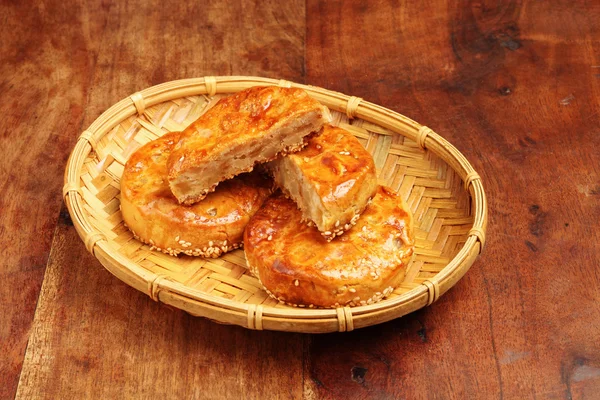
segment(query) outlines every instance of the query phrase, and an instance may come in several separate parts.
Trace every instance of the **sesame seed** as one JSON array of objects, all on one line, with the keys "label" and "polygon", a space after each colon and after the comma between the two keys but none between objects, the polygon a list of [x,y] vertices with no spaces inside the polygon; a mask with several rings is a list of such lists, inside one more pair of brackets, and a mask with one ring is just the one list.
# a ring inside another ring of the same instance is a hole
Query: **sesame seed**
[{"label": "sesame seed", "polygon": [[214,244],[213,241],[209,241],[209,247],[213,247]]},{"label": "sesame seed", "polygon": [[176,243],[177,242],[180,240],[180,236],[176,236],[175,239]]},{"label": "sesame seed", "polygon": [[356,289],[355,288],[351,288],[348,290],[352,293],[355,293],[356,291]]},{"label": "sesame seed", "polygon": [[325,236],[329,236],[333,234],[332,233],[331,231],[327,231],[323,233]]},{"label": "sesame seed", "polygon": [[269,235],[267,238],[268,241],[271,241],[272,239],[272,235]]},{"label": "sesame seed", "polygon": [[295,286],[299,286],[299,280],[295,280],[294,283]]},{"label": "sesame seed", "polygon": [[305,157],[303,158],[304,162],[309,162],[309,158],[307,157]]},{"label": "sesame seed", "polygon": [[340,220],[336,221],[335,226],[336,227],[338,227],[340,223],[339,221]]}]

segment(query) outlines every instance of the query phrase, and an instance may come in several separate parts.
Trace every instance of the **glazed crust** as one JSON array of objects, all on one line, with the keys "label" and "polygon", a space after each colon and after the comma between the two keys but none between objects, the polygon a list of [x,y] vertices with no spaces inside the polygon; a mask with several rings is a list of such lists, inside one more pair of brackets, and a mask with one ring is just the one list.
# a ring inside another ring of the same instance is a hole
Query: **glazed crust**
[{"label": "glazed crust", "polygon": [[124,221],[138,239],[163,252],[173,255],[181,253],[197,256],[216,257],[223,253],[241,246],[245,226],[271,192],[271,183],[258,173],[243,174],[220,185],[218,190],[206,197],[203,201],[190,206],[180,205],[170,191],[166,178],[167,172],[166,167],[167,159],[171,150],[179,138],[180,133],[170,133],[143,146],[132,155],[126,164],[121,180],[121,208]]},{"label": "glazed crust", "polygon": [[307,146],[299,152],[271,161],[268,165],[276,184],[283,192],[294,200],[302,212],[303,218],[313,222],[325,237],[330,240],[340,235],[354,225],[377,189],[377,177],[373,158],[353,135],[342,128],[325,125],[320,135],[310,139]]},{"label": "glazed crust", "polygon": [[326,108],[310,97],[304,90],[293,88],[269,87],[253,87],[222,99],[183,132],[168,161],[168,177],[171,190],[180,203],[191,204],[202,199],[222,181],[243,172],[251,171],[256,163],[263,163],[276,158],[278,154],[286,154],[300,150],[305,144],[308,135],[319,132],[328,115]]},{"label": "glazed crust", "polygon": [[292,200],[279,193],[269,198],[251,220],[246,229],[244,236],[245,254],[250,271],[257,276],[270,295],[287,304],[303,307],[329,307],[367,305],[378,301],[391,293],[404,279],[406,267],[414,251],[412,216],[399,196],[380,186],[370,205],[366,208],[357,224],[342,236],[330,242],[326,241],[317,229],[301,222],[301,213]]}]

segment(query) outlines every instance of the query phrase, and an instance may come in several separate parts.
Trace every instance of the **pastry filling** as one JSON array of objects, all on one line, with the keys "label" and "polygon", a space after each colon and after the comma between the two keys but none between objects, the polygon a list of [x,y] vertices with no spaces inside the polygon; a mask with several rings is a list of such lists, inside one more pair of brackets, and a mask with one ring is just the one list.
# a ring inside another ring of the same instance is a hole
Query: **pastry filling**
[{"label": "pastry filling", "polygon": [[182,204],[191,204],[204,198],[208,193],[213,191],[219,182],[233,177],[241,172],[251,171],[255,164],[273,160],[279,155],[299,151],[306,143],[305,139],[309,134],[318,130],[323,123],[313,112],[309,114],[275,130],[270,134],[248,143],[240,144],[230,148],[217,156],[216,160],[181,173],[176,180],[171,182],[171,189],[177,198],[183,198]]}]

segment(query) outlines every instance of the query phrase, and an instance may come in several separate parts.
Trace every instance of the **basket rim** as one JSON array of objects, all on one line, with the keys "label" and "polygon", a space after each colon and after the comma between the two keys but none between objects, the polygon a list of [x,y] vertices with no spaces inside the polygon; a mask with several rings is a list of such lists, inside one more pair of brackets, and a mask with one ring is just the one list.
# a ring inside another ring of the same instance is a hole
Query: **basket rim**
[{"label": "basket rim", "polygon": [[[65,170],[63,196],[76,230],[90,252],[112,273],[123,280],[123,273],[135,281],[136,285],[126,282],[131,286],[148,294],[159,302],[159,292],[169,292],[199,303],[222,308],[226,311],[248,314],[248,328],[258,329],[256,322],[256,308],[260,307],[262,318],[269,317],[286,319],[290,322],[301,319],[338,319],[340,330],[352,330],[352,320],[381,312],[392,312],[400,305],[415,303],[412,311],[434,302],[463,276],[483,249],[487,225],[487,200],[480,177],[468,161],[452,144],[429,128],[403,115],[355,96],[351,96],[319,87],[275,79],[249,76],[219,76],[185,79],[167,82],[147,88],[121,100],[102,113],[80,136],[70,156]],[[281,308],[243,303],[207,294],[144,269],[121,254],[109,244],[103,234],[93,227],[84,208],[79,173],[88,155],[95,150],[98,141],[124,120],[136,114],[142,115],[146,108],[167,101],[195,95],[208,95],[232,93],[253,86],[269,86],[273,85],[301,88],[330,108],[347,114],[349,118],[360,118],[388,129],[415,141],[423,148],[427,148],[449,165],[464,182],[472,204],[473,224],[465,243],[459,251],[442,270],[416,287],[396,297],[370,305],[332,309]],[[404,312],[387,319],[399,317],[408,313]],[[111,264],[112,270],[104,263],[103,259]]]}]

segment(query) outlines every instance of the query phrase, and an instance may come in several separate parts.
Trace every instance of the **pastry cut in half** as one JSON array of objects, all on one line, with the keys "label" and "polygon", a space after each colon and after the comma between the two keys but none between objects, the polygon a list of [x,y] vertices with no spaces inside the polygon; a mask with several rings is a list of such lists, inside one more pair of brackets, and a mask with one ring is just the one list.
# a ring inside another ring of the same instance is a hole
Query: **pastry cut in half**
[{"label": "pastry cut in half", "polygon": [[307,146],[300,151],[277,159],[266,165],[272,175],[276,184],[288,196],[295,201],[302,212],[303,218],[315,224],[324,237],[330,240],[340,235],[354,225],[376,191],[378,186],[375,165],[371,155],[352,134],[341,128],[325,124],[321,134],[310,139]]},{"label": "pastry cut in half", "polygon": [[302,216],[294,202],[280,193],[270,197],[252,218],[246,229],[244,236],[245,255],[250,270],[260,281],[271,296],[288,305],[303,307],[329,307],[371,305],[389,295],[404,279],[407,265],[414,251],[414,240],[411,214],[400,197],[386,188],[380,187],[369,206],[365,210],[355,226],[334,241],[327,241],[316,228],[301,222]]},{"label": "pastry cut in half", "polygon": [[146,144],[136,151],[126,163],[121,180],[121,209],[124,221],[136,238],[158,250],[175,256],[181,253],[192,256],[217,257],[221,254],[242,246],[244,230],[251,217],[256,213],[271,192],[272,183],[256,172],[243,174],[222,183],[217,190],[202,201],[191,206],[181,205],[170,191],[167,179],[167,159],[181,133],[168,133],[160,138]]},{"label": "pastry cut in half", "polygon": [[240,173],[251,171],[256,163],[262,163],[275,159],[278,155],[292,153],[304,147],[310,134],[318,134],[329,115],[327,109],[301,89],[277,87],[252,87],[222,99],[197,120],[184,130],[168,161],[168,177],[171,190],[180,203],[191,204],[203,199],[206,195],[214,190],[219,183]]}]

